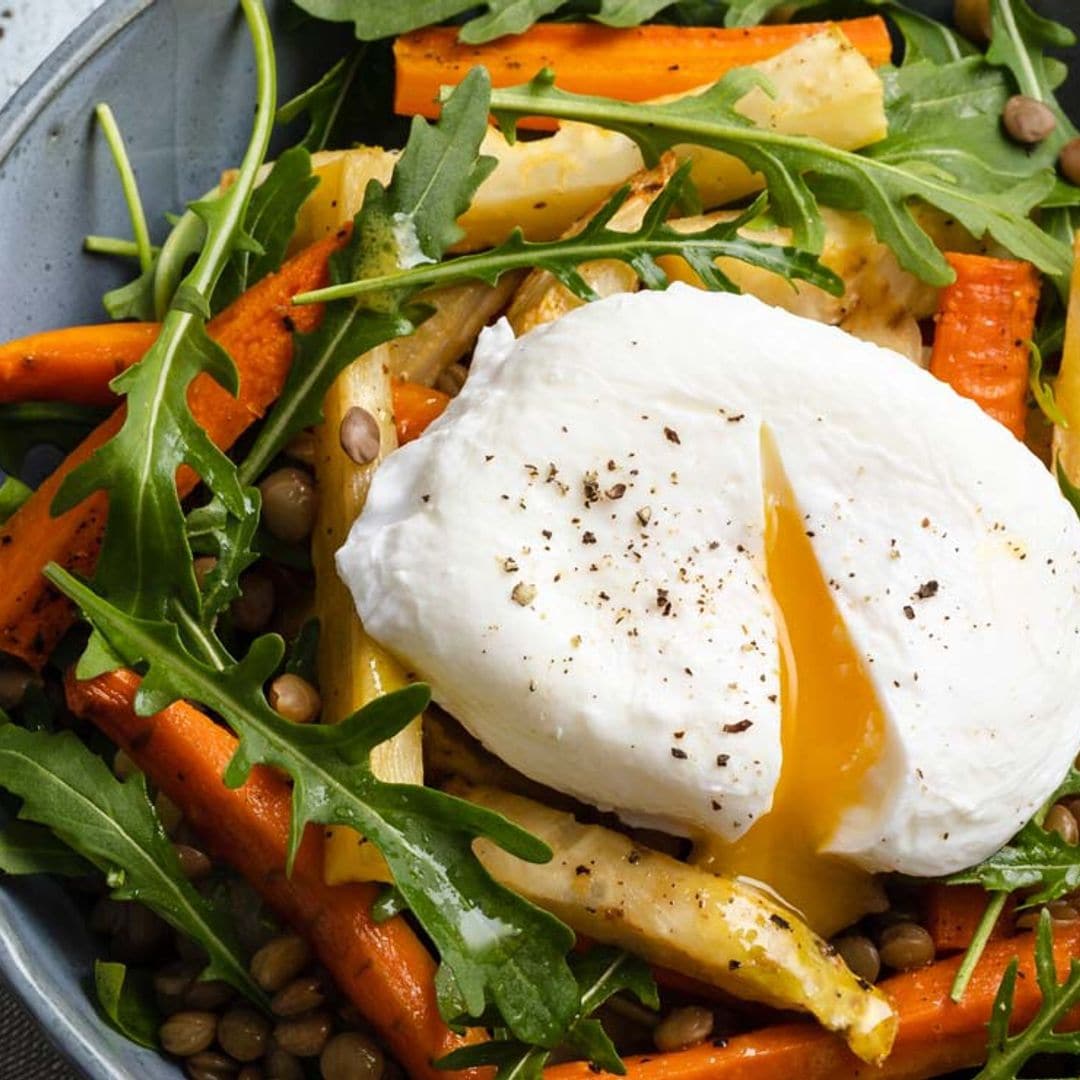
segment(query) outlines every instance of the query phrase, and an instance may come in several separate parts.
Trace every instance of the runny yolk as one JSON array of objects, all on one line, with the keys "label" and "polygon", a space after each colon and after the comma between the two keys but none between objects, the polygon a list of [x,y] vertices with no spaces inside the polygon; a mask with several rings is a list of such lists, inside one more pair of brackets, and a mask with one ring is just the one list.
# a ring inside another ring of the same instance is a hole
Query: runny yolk
[{"label": "runny yolk", "polygon": [[803,519],[770,431],[761,430],[767,572],[776,606],[781,658],[781,771],[772,807],[738,842],[722,845],[710,842],[707,854],[699,848],[697,858],[711,869],[765,883],[820,933],[828,936],[882,905],[879,888],[871,875],[819,852],[830,840],[845,811],[862,800],[868,772],[879,759],[884,745],[885,722],[877,697],[814,554]]}]

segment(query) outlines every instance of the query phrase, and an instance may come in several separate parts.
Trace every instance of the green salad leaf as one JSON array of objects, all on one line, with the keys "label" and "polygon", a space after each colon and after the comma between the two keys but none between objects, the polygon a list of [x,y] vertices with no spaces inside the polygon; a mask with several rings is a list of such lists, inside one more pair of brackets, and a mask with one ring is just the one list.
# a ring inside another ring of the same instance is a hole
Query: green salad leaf
[{"label": "green salad leaf", "polygon": [[1067,27],[1035,12],[1026,0],[990,0],[992,36],[987,55],[989,62],[1007,68],[1014,77],[1018,91],[1027,96],[1051,105],[1068,127],[1075,131],[1054,97],[1054,91],[1061,81],[1063,72],[1060,64],[1046,55],[1046,49],[1068,48],[1077,42],[1075,33]]},{"label": "green salad leaf", "polygon": [[517,119],[537,114],[594,124],[621,132],[638,143],[647,162],[654,163],[663,151],[678,145],[698,145],[734,155],[766,178],[772,210],[778,222],[791,228],[798,247],[819,253],[825,233],[817,202],[862,213],[870,220],[879,239],[892,249],[901,265],[930,284],[947,285],[954,277],[946,261],[912,214],[911,201],[918,199],[954,217],[976,237],[991,236],[1012,253],[1055,275],[1066,271],[1071,263],[1069,250],[1045,233],[1027,216],[1055,184],[1049,171],[1004,191],[973,187],[967,177],[955,176],[945,168],[928,168],[924,162],[891,161],[838,149],[813,138],[759,128],[751,124],[734,106],[753,87],[771,88],[760,72],[739,68],[701,94],[661,104],[633,104],[595,96],[574,94],[555,88],[552,72],[543,72],[527,84],[492,92],[493,111],[511,136]]},{"label": "green salad leaf", "polygon": [[244,783],[255,764],[274,765],[286,771],[294,782],[290,842],[290,865],[307,824],[352,826],[374,842],[387,862],[399,891],[436,946],[441,959],[437,983],[446,1015],[478,1017],[492,1004],[518,1039],[548,1047],[557,1043],[573,1018],[579,995],[564,956],[574,941],[571,931],[560,922],[492,880],[472,851],[472,840],[483,835],[520,858],[539,863],[551,857],[546,846],[498,815],[425,786],[385,783],[374,777],[369,760],[371,750],[406,726],[428,704],[428,689],[418,685],[378,699],[340,725],[298,725],[281,718],[268,704],[262,687],[282,662],[283,642],[273,634],[257,639],[245,658],[216,666],[189,653],[174,624],[127,615],[54,564],[45,576],[81,607],[117,655],[146,671],[135,703],[140,714],[151,714],[180,698],[194,699],[226,717],[241,741],[224,779],[233,788]]},{"label": "green salad leaf", "polygon": [[599,297],[577,270],[581,264],[596,260],[616,260],[629,264],[649,288],[665,288],[669,280],[655,259],[665,254],[681,254],[710,290],[739,291],[714,261],[722,256],[737,259],[792,279],[804,280],[835,295],[843,294],[843,281],[811,255],[793,248],[759,242],[742,237],[738,232],[762,213],[765,200],[759,200],[745,212],[728,221],[719,222],[697,232],[685,233],[670,226],[666,221],[685,194],[690,172],[688,163],[680,168],[648,209],[639,228],[631,233],[613,230],[610,223],[631,192],[629,186],[621,188],[578,233],[551,242],[527,242],[518,228],[505,243],[491,250],[371,278],[365,278],[296,297],[297,303],[309,303],[377,293],[389,289],[445,286],[475,279],[494,285],[506,273],[525,268],[540,268],[549,272],[579,299],[591,302]]},{"label": "green salad leaf", "polygon": [[[364,41],[372,41],[435,25],[465,15],[459,34],[460,40],[469,44],[481,44],[507,35],[520,34],[545,16],[566,13],[576,17],[593,19],[610,26],[627,27],[639,25],[667,8],[679,8],[678,0],[597,0],[593,3],[569,3],[564,0],[467,0],[362,0],[297,0],[297,5],[312,16],[331,21],[353,23],[357,37]],[[727,5],[717,0],[703,0],[708,8],[723,11]]]},{"label": "green salad leaf", "polygon": [[[156,341],[141,362],[120,375],[111,385],[126,401],[125,419],[118,433],[65,480],[52,506],[55,514],[70,508],[97,491],[109,493],[110,515],[95,574],[96,586],[128,610],[158,618],[171,608],[189,614],[200,612],[200,597],[185,537],[184,517],[176,487],[176,472],[183,464],[193,468],[234,517],[241,518],[248,508],[244,492],[229,461],[190,414],[187,391],[195,377],[206,372],[231,394],[237,391],[237,374],[230,358],[206,333],[212,295],[236,250],[255,247],[242,228],[273,126],[276,74],[270,29],[261,0],[241,0],[256,50],[258,102],[252,136],[235,184],[220,195],[191,207],[206,227],[205,241],[194,266],[182,281]],[[107,656],[98,656],[103,668],[111,665]]]},{"label": "green salad leaf", "polygon": [[143,903],[206,950],[208,965],[202,977],[223,979],[253,1001],[265,1004],[265,997],[253,981],[227,914],[211,906],[183,875],[174,846],[164,832],[148,796],[144,779],[139,773],[122,782],[71,732],[56,734],[27,731],[11,724],[0,727],[0,786],[23,800],[19,819],[46,826],[75,853],[109,874],[115,883],[113,898]]},{"label": "green salad leaf", "polygon": [[341,59],[316,83],[279,108],[276,119],[279,124],[288,124],[301,115],[306,114],[309,120],[309,127],[297,146],[314,154],[328,147],[363,57],[363,49],[358,49],[350,56]]},{"label": "green salad leaf", "polygon": [[[656,1011],[660,1004],[657,990],[650,968],[641,960],[615,948],[597,947],[570,960],[579,987],[580,1003],[575,1017],[566,1033],[564,1043],[595,1071],[625,1076],[626,1069],[601,1023],[591,1015],[617,993],[630,992],[645,1007]],[[452,1070],[496,1066],[495,1080],[542,1080],[544,1068],[551,1056],[550,1049],[526,1045],[516,1040],[497,1037],[488,1042],[456,1050],[436,1063],[439,1069]]]},{"label": "green salad leaf", "polygon": [[1064,982],[1059,983],[1054,955],[1052,922],[1049,913],[1043,911],[1036,932],[1035,973],[1043,999],[1038,1012],[1027,1028],[1014,1035],[1009,1034],[1019,964],[1014,958],[1003,978],[991,1012],[987,1062],[974,1080],[1016,1080],[1021,1069],[1037,1054],[1080,1054],[1080,1032],[1060,1033],[1056,1029],[1080,1001],[1080,959],[1072,958]]},{"label": "green salad leaf", "polygon": [[967,188],[1000,197],[1026,185],[1040,186],[1049,191],[1053,187],[1056,152],[1051,146],[1022,147],[1003,135],[1001,113],[1013,91],[1008,74],[975,56],[945,64],[919,63],[883,72],[889,128],[888,138],[863,150],[864,157],[912,172],[946,176]]},{"label": "green salad leaf", "polygon": [[32,493],[32,489],[15,476],[6,476],[0,483],[0,525],[7,521],[25,502]]},{"label": "green salad leaf", "polygon": [[214,290],[210,306],[213,313],[221,311],[264,277],[280,267],[296,227],[297,216],[301,207],[320,181],[312,174],[311,157],[307,149],[299,145],[283,152],[274,164],[268,175],[252,192],[243,225],[243,232],[252,243],[239,245],[230,258]]},{"label": "green salad leaf", "polygon": [[15,820],[8,823],[0,832],[0,873],[18,876],[40,874],[47,874],[65,877],[80,877],[93,873],[94,867],[48,829],[28,822]]},{"label": "green salad leaf", "polygon": [[153,998],[152,980],[147,972],[131,972],[124,964],[97,960],[94,967],[94,984],[99,1005],[105,1017],[112,1027],[135,1043],[149,1049],[158,1049],[157,1033],[161,1020]]}]

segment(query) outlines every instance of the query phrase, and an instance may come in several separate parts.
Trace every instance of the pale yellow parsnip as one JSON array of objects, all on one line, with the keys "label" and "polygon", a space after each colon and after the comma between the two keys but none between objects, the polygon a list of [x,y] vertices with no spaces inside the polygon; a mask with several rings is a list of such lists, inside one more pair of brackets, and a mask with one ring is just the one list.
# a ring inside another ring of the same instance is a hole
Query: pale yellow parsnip
[{"label": "pale yellow parsnip", "polygon": [[[355,464],[342,449],[339,434],[342,420],[351,407],[361,407],[379,421],[380,459],[397,448],[387,351],[385,345],[360,358],[338,376],[324,403],[325,422],[316,433],[316,471],[320,494],[319,512],[313,534],[312,555],[316,578],[315,608],[320,624],[318,663],[324,722],[338,723],[375,698],[403,687],[408,682],[400,665],[367,635],[357,615],[350,595],[337,573],[333,558],[364,504],[377,461],[363,466]],[[375,847],[350,829],[338,827],[328,830],[325,873],[328,884],[359,880],[391,881],[387,865]],[[374,773],[384,781],[423,784],[421,729],[419,718],[392,739],[373,749],[371,762]]]},{"label": "pale yellow parsnip", "polygon": [[1065,339],[1059,373],[1054,385],[1057,404],[1068,424],[1067,428],[1060,425],[1055,426],[1053,443],[1055,458],[1073,485],[1080,485],[1080,232],[1074,238],[1074,261],[1068,308]]}]

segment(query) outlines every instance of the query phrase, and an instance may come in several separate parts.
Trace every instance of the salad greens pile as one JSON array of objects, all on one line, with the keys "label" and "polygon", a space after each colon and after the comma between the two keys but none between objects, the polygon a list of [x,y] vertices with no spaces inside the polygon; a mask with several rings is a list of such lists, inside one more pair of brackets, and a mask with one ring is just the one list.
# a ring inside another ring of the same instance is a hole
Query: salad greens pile
[{"label": "salad greens pile", "polygon": [[[521,86],[493,91],[484,69],[474,69],[446,99],[437,124],[416,117],[389,184],[371,181],[347,240],[330,260],[330,286],[297,298],[327,305],[319,329],[296,336],[294,360],[283,394],[238,461],[216,448],[190,411],[188,389],[202,375],[235,396],[239,380],[232,360],[208,333],[209,320],[282,263],[302,204],[317,184],[310,155],[325,147],[365,67],[362,48],[336,65],[316,85],[278,111],[273,41],[262,0],[240,0],[256,59],[257,101],[249,145],[233,181],[187,207],[160,248],[154,246],[119,128],[107,106],[98,111],[132,217],[134,243],[91,237],[89,249],[135,256],[140,274],[105,300],[112,316],[161,320],[161,334],[143,360],[112,383],[128,406],[118,433],[65,481],[53,509],[58,513],[101,491],[109,496],[109,525],[94,576],[87,583],[52,565],[49,581],[79,606],[93,630],[76,672],[84,679],[127,665],[143,676],[135,707],[146,715],[186,698],[222,717],[240,741],[224,782],[241,786],[256,764],[281,768],[293,781],[289,866],[307,826],[351,825],[378,845],[396,884],[386,911],[407,909],[440,956],[437,986],[442,1013],[453,1024],[489,1026],[495,1041],[451,1054],[445,1068],[495,1064],[499,1077],[539,1077],[552,1049],[567,1043],[601,1070],[622,1071],[616,1050],[592,1015],[612,994],[627,991],[654,1008],[657,990],[642,963],[607,949],[569,958],[574,935],[561,922],[490,879],[471,849],[481,836],[529,862],[550,859],[547,847],[501,816],[431,788],[382,782],[371,771],[370,753],[426,707],[429,691],[419,684],[379,699],[337,726],[293,725],[270,708],[263,687],[283,669],[285,644],[265,634],[240,655],[218,621],[259,549],[259,479],[294,435],[321,422],[323,397],[338,374],[357,356],[414,331],[428,315],[424,290],[467,279],[493,283],[510,270],[542,267],[583,301],[595,296],[577,268],[587,261],[612,258],[631,265],[650,289],[667,285],[656,257],[682,254],[710,289],[735,288],[714,262],[723,255],[841,294],[844,283],[817,260],[825,239],[821,205],[860,212],[907,270],[933,285],[948,283],[952,272],[912,211],[925,203],[1041,268],[1062,290],[1071,268],[1069,229],[1080,212],[1080,190],[1056,174],[1057,153],[1077,133],[1054,97],[1063,69],[1046,51],[1070,43],[1070,31],[1036,14],[1025,0],[991,0],[993,37],[985,56],[958,34],[893,0],[845,3],[844,12],[883,11],[904,36],[904,64],[883,71],[890,135],[861,154],[752,125],[734,106],[751,88],[773,89],[753,70],[734,70],[702,94],[662,104],[633,104],[559,90],[556,72],[542,72]],[[114,898],[140,900],[203,947],[209,959],[204,978],[222,979],[262,1006],[226,914],[185,880],[140,776],[118,781],[95,752],[73,735],[0,725],[0,787],[22,800],[21,820],[0,833],[0,869],[7,873],[105,871]],[[518,231],[490,252],[445,259],[462,234],[457,222],[495,163],[479,151],[492,112],[511,138],[520,117],[540,115],[595,124],[629,135],[651,165],[675,145],[692,144],[732,154],[766,177],[767,194],[720,223],[685,234],[666,224],[674,208],[695,201],[688,167],[681,168],[629,233],[610,227],[630,190],[618,191],[579,233],[557,241],[528,243]],[[359,39],[374,40],[462,16],[461,39],[483,42],[557,14],[631,27],[654,17],[750,26],[778,8],[778,0],[592,0],[488,0],[479,15],[474,0],[298,0],[310,15],[354,24]],[[995,1012],[985,1080],[1006,1080],[1036,1052],[1080,1052],[1076,1037],[1053,1034],[1056,1023],[1080,998],[1080,965],[1058,985],[1046,916],[1037,945],[1044,1007],[1026,1033],[1007,1036],[1017,968],[1004,979]],[[1037,818],[998,854],[952,881],[980,884],[999,897],[1024,888],[1030,904],[1046,903],[1080,886],[1075,853]],[[93,410],[27,406],[0,412],[0,466],[9,469],[46,430],[50,441],[76,441],[99,417]],[[999,119],[1005,100],[1019,91],[1051,107],[1059,120],[1053,137],[1032,150],[1002,136]],[[153,1041],[121,965],[100,965],[96,985],[107,1016],[135,1039]],[[309,126],[299,142],[264,169],[275,125],[305,115]],[[791,247],[751,241],[739,233],[764,215],[792,230]],[[194,507],[177,492],[177,472],[186,466],[205,484],[206,497]],[[0,488],[0,523],[27,498],[26,486],[9,479]],[[1049,306],[1041,340],[1061,340],[1061,303]],[[194,556],[218,559],[204,581],[195,577]],[[1080,794],[1080,774],[1073,770],[1058,794]],[[816,0],[788,0],[788,8],[834,10]]]}]

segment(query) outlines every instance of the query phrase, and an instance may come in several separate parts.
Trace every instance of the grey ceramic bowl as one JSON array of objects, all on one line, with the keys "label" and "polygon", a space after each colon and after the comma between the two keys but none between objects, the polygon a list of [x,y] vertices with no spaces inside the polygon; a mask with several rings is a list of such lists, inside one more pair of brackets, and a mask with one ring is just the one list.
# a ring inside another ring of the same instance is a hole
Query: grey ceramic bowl
[{"label": "grey ceramic bowl", "polygon": [[[52,326],[101,320],[100,293],[123,278],[123,269],[81,254],[81,238],[90,233],[126,236],[129,228],[111,165],[101,140],[93,137],[91,109],[100,99],[111,102],[125,130],[148,208],[155,212],[178,207],[210,186],[224,164],[237,160],[248,133],[253,87],[251,56],[232,0],[110,0],[52,55],[0,115],[0,280],[5,284],[0,309],[0,341]],[[127,1042],[100,1022],[84,989],[96,949],[77,908],[59,887],[45,880],[0,879],[0,971],[57,1046],[92,1080],[163,1080],[181,1075],[175,1067]],[[310,27],[279,38],[282,99],[314,80],[348,44],[342,28]],[[1044,0],[1040,8],[1080,28],[1074,0]],[[923,0],[922,9],[940,12],[952,5],[946,0]],[[278,23],[288,16],[285,3],[274,3]],[[1080,113],[1080,99],[1075,81],[1070,96]]]}]

